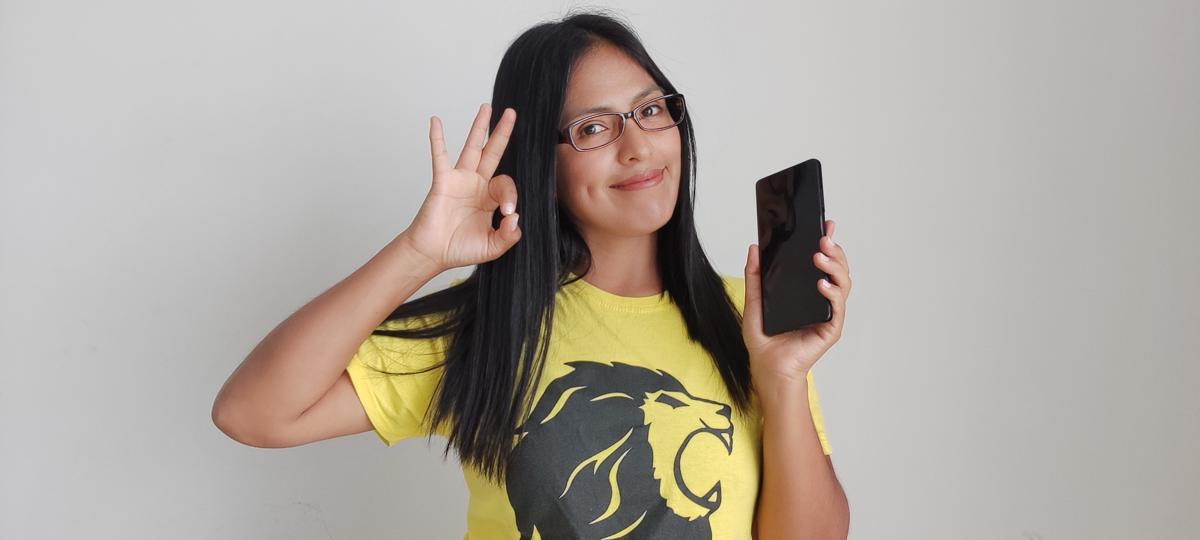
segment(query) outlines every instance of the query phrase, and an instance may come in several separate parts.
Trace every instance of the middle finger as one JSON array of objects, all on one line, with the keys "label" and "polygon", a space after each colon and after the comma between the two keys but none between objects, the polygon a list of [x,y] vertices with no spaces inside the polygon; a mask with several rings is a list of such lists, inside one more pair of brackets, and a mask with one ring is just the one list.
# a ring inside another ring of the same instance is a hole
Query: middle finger
[{"label": "middle finger", "polygon": [[502,113],[483,150],[481,159],[478,165],[477,171],[480,176],[485,179],[491,178],[502,156],[511,135],[515,122],[516,110],[507,107]]},{"label": "middle finger", "polygon": [[475,170],[478,164],[486,136],[490,107],[489,103],[483,103],[480,108],[474,120],[463,148],[455,167],[458,169]]}]

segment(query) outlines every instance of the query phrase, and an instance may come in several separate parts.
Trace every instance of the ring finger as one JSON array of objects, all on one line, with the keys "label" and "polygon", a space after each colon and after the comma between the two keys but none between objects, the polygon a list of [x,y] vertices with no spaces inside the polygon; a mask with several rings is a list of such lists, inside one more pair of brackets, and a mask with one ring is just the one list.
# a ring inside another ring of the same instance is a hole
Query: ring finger
[{"label": "ring finger", "polygon": [[826,255],[822,252],[818,252],[814,254],[814,262],[818,268],[829,274],[832,282],[840,287],[848,287],[850,282],[847,268],[839,261]]}]

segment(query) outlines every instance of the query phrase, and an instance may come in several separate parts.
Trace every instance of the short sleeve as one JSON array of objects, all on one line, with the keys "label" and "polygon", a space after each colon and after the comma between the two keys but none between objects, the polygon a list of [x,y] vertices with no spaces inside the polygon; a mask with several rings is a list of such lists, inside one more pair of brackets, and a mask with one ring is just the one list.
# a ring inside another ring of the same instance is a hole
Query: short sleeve
[{"label": "short sleeve", "polygon": [[807,378],[809,407],[813,422],[822,450],[825,455],[831,455],[832,451],[827,437],[818,395],[811,370],[808,371]]},{"label": "short sleeve", "polygon": [[[441,364],[444,360],[448,341],[447,337],[429,338],[404,338],[371,334],[360,346],[347,365],[346,370],[357,394],[377,435],[388,447],[405,438],[430,434],[429,426],[422,423],[443,371]],[[376,328],[387,330],[419,328],[432,320],[427,317],[415,317],[407,319],[385,322]]]}]

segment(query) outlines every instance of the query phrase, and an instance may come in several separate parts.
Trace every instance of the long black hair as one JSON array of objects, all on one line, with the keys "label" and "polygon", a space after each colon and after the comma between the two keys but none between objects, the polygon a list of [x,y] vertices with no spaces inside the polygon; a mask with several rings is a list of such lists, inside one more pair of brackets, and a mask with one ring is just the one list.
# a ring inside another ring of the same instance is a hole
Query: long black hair
[{"label": "long black hair", "polygon": [[[560,21],[542,22],[514,39],[501,60],[494,84],[490,125],[493,130],[505,108],[515,108],[519,118],[495,174],[508,174],[515,180],[522,217],[522,239],[499,258],[479,265],[462,282],[400,305],[384,322],[428,315],[425,326],[403,330],[376,329],[372,334],[409,338],[451,337],[442,362],[427,369],[444,368],[424,419],[427,426],[450,424],[444,459],[453,445],[462,464],[474,467],[486,478],[502,483],[520,422],[528,416],[549,345],[557,291],[571,279],[567,272],[584,267],[575,280],[586,274],[592,263],[588,247],[556,198],[555,163],[558,124],[572,67],[589,48],[603,41],[616,46],[645,69],[668,95],[677,91],[652,60],[632,28],[602,10],[571,13]],[[748,355],[741,333],[741,320],[721,278],[707,259],[696,234],[694,216],[695,138],[689,116],[678,126],[681,139],[681,187],[671,220],[658,231],[656,262],[665,288],[685,319],[689,337],[709,351],[740,414],[747,415],[751,395]],[[501,215],[493,215],[493,227],[498,226]]]}]

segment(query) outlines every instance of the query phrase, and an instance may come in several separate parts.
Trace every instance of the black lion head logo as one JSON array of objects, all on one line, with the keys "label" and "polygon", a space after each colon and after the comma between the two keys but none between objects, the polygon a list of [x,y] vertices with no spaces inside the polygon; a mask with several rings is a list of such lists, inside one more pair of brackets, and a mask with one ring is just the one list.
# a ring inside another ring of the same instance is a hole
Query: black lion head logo
[{"label": "black lion head logo", "polygon": [[[568,361],[573,371],[553,381],[542,395],[528,420],[517,431],[513,458],[507,469],[507,491],[522,539],[547,538],[711,538],[709,516],[721,506],[721,481],[698,477],[724,468],[711,462],[729,457],[733,449],[733,426],[727,404],[694,396],[675,378],[664,372],[617,362]],[[709,463],[703,467],[687,467],[701,461]]]}]

